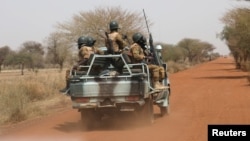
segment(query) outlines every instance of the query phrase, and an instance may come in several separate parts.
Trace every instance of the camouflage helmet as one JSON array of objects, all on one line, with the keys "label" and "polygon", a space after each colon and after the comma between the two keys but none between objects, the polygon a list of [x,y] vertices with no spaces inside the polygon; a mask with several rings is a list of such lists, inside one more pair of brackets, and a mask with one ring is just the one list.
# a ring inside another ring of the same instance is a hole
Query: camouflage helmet
[{"label": "camouflage helmet", "polygon": [[82,37],[79,37],[77,42],[78,46],[79,50],[80,49],[82,45],[86,45],[88,42],[88,38],[84,36],[80,36]]},{"label": "camouflage helmet", "polygon": [[89,36],[87,38],[87,44],[85,45],[90,46],[94,46],[94,45],[96,41],[93,37]]},{"label": "camouflage helmet", "polygon": [[140,33],[135,33],[132,37],[132,38],[135,43],[140,43],[138,44],[142,43],[145,43],[146,42],[146,38]]},{"label": "camouflage helmet", "polygon": [[111,21],[109,25],[109,27],[111,31],[114,30],[119,29],[119,26],[117,22],[115,21]]}]

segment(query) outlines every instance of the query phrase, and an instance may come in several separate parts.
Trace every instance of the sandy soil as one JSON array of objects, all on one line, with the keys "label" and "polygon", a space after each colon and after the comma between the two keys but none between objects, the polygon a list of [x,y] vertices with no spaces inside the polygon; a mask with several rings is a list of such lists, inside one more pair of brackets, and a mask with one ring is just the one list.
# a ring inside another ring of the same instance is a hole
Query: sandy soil
[{"label": "sandy soil", "polygon": [[35,141],[54,140],[67,141],[65,140],[76,141],[142,141],[153,141],[151,140],[160,141],[207,141],[207,128],[208,124],[250,124],[250,88],[249,83],[246,78],[247,77],[247,73],[235,69],[234,63],[231,58],[219,58],[219,59],[206,63],[198,65],[188,70],[173,74],[170,75],[171,88],[172,90],[170,101],[171,109],[170,114],[164,117],[159,117],[159,108],[154,106],[156,122],[149,126],[143,126],[133,122],[133,116],[129,117],[123,117],[115,119],[106,119],[101,125],[95,129],[90,131],[86,131],[81,128],[80,121],[80,113],[73,109],[66,109],[62,112],[56,113],[47,117],[25,122],[13,127],[0,136],[0,140],[7,141],[25,141],[30,140]]}]

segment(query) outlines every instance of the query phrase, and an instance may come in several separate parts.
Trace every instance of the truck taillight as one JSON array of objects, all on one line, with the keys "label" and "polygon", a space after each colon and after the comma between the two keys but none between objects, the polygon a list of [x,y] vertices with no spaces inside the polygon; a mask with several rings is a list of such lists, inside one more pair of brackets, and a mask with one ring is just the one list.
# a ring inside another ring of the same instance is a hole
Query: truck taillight
[{"label": "truck taillight", "polygon": [[78,97],[80,98],[75,98],[74,101],[80,103],[85,103],[90,101],[90,98],[82,97]]},{"label": "truck taillight", "polygon": [[139,100],[139,96],[129,96],[125,97],[126,101],[138,101]]}]

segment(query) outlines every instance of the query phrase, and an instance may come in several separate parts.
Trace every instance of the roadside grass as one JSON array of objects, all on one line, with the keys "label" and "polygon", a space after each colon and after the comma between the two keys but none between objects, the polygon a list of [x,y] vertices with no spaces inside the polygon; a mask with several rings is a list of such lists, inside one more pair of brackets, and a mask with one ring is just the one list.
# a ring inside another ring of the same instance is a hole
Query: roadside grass
[{"label": "roadside grass", "polygon": [[[15,70],[9,71],[5,70],[0,73],[0,120],[0,126],[8,124],[17,123],[26,120],[47,115],[51,113],[71,106],[71,102],[70,97],[68,97],[59,93],[59,89],[65,87],[65,71],[60,72],[54,69],[47,69],[43,70],[39,70],[35,72],[25,71],[24,75],[21,75],[20,71]],[[166,63],[168,68],[167,73],[174,73],[188,69],[193,66],[188,63],[177,63],[170,61]],[[250,63],[248,69],[249,74],[247,78],[250,83]]]},{"label": "roadside grass", "polygon": [[[66,96],[59,93],[59,89],[65,88],[65,71],[60,72],[54,69],[45,69],[43,70],[38,70],[34,72],[25,70],[24,75],[21,75],[20,70],[3,70],[0,74],[0,120],[0,126],[9,124],[18,123],[30,119],[47,115],[52,112],[61,108],[66,107],[71,107],[71,102],[70,98]],[[181,65],[170,62],[169,66],[171,73],[174,73],[184,69],[186,69]]]},{"label": "roadside grass", "polygon": [[45,70],[37,72],[30,72],[28,71],[21,75],[20,72],[10,72],[4,71],[0,73],[0,115],[0,125],[20,122],[28,119],[42,116],[46,115],[50,112],[57,109],[59,104],[63,108],[64,106],[69,108],[69,101],[67,97],[59,93],[58,90],[65,86],[65,79],[63,71],[61,73],[56,70]]},{"label": "roadside grass", "polygon": [[191,67],[188,63],[177,63],[172,61],[168,61],[167,64],[167,70],[168,68],[167,72],[170,73],[174,73],[185,70]]}]

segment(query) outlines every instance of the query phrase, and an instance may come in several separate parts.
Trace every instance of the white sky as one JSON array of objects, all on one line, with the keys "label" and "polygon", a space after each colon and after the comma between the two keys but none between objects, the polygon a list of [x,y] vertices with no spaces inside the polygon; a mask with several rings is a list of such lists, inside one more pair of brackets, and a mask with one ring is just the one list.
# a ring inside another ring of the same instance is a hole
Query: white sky
[{"label": "white sky", "polygon": [[184,38],[193,38],[208,42],[214,45],[216,48],[215,52],[219,52],[221,54],[228,54],[229,52],[227,46],[220,39],[216,38],[216,33],[220,33],[224,26],[220,19],[227,11],[237,6],[250,4],[245,2],[238,2],[235,0],[0,0],[0,47],[7,45],[15,50],[19,48],[22,43],[28,41],[36,41],[42,43],[49,34],[55,30],[55,25],[60,22],[70,21],[73,15],[77,14],[81,11],[86,11],[93,10],[101,6],[119,6],[124,9],[133,11],[140,12],[144,9],[148,19],[154,23],[150,30],[151,30],[154,40],[170,44],[176,44]]}]

